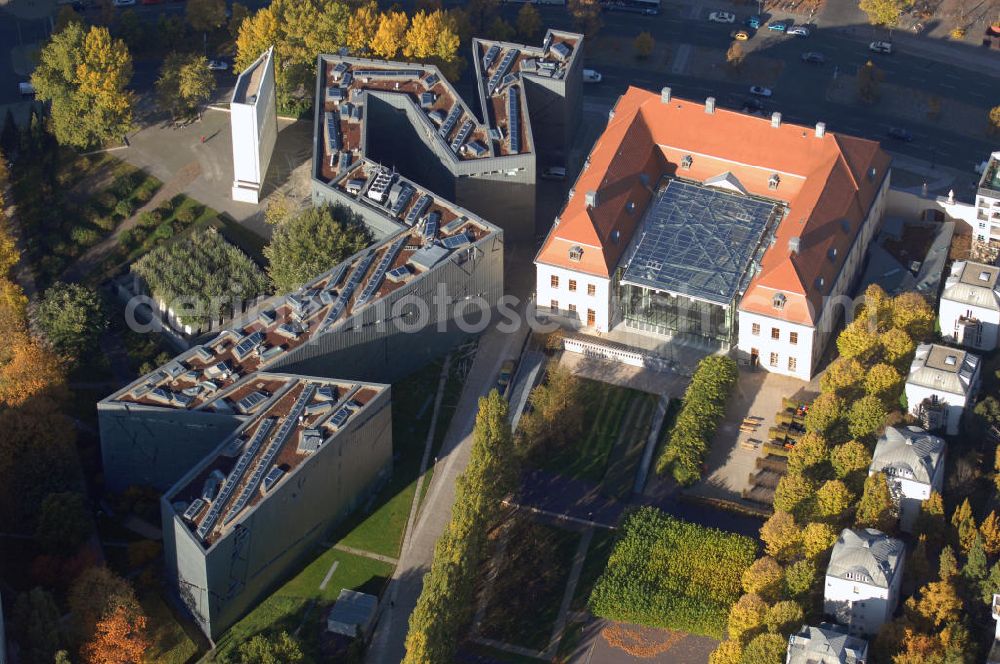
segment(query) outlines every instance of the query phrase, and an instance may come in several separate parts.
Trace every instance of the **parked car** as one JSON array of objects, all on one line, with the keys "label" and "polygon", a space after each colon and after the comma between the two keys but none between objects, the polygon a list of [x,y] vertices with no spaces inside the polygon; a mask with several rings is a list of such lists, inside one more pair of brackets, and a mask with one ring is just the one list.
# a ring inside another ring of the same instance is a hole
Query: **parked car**
[{"label": "parked car", "polygon": [[892,43],[885,41],[874,41],[869,44],[869,50],[877,53],[888,54],[892,54]]},{"label": "parked car", "polygon": [[215,71],[225,71],[229,69],[229,64],[222,60],[210,60],[208,63],[208,69]]},{"label": "parked car", "polygon": [[767,25],[768,30],[785,33],[787,31],[788,25],[786,21],[773,21]]},{"label": "parked car", "polygon": [[566,168],[561,166],[550,166],[542,171],[541,176],[543,179],[554,180],[565,180],[567,173]]},{"label": "parked car", "polygon": [[506,397],[514,371],[515,364],[514,360],[506,360],[502,364],[498,378],[496,387],[501,396]]},{"label": "parked car", "polygon": [[761,16],[757,15],[752,15],[747,19],[745,23],[747,27],[754,29],[760,28],[763,24],[764,20]]},{"label": "parked car", "polygon": [[36,93],[35,89],[31,82],[19,82],[19,92],[22,97],[33,97]]},{"label": "parked car", "polygon": [[887,132],[888,136],[893,139],[905,142],[909,142],[913,140],[912,133],[903,128],[897,127],[890,127]]},{"label": "parked car", "polygon": [[736,30],[731,33],[731,38],[737,41],[747,41],[750,36],[747,30]]},{"label": "parked car", "polygon": [[801,61],[811,64],[825,64],[825,57],[822,53],[818,52],[804,52],[801,56]]},{"label": "parked car", "polygon": [[595,70],[589,69],[583,69],[582,76],[584,83],[600,83],[602,80],[602,74]]},{"label": "parked car", "polygon": [[794,26],[787,30],[787,34],[797,36],[807,37],[810,36],[811,32],[809,28],[804,26]]},{"label": "parked car", "polygon": [[751,86],[749,90],[750,94],[762,97],[772,97],[772,90],[769,88],[761,86]]},{"label": "parked car", "polygon": [[711,12],[708,17],[708,20],[712,22],[723,23],[734,23],[736,18],[735,14],[727,12]]}]

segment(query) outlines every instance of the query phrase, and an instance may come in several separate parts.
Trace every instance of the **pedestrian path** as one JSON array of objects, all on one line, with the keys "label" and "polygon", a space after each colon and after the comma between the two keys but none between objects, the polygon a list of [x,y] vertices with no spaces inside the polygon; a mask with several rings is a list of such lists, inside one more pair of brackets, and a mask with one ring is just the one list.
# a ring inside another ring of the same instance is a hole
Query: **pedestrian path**
[{"label": "pedestrian path", "polygon": [[556,655],[567,623],[570,606],[578,584],[589,547],[594,535],[594,528],[587,528],[583,533],[577,548],[557,618],[555,622],[548,646],[543,653],[546,660],[552,660]]},{"label": "pedestrian path", "polygon": [[332,547],[336,550],[355,555],[372,559],[393,565],[398,564],[398,559],[368,551],[351,547],[339,543]]}]

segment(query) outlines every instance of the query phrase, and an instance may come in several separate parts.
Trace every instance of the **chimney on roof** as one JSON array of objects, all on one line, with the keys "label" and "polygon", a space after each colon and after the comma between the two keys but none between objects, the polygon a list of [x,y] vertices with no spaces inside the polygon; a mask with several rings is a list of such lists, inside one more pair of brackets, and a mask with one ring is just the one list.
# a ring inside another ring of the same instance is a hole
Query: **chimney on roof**
[{"label": "chimney on roof", "polygon": [[781,123],[781,112],[773,112],[771,118],[771,126],[776,128],[780,127]]},{"label": "chimney on roof", "polygon": [[670,87],[663,87],[661,90],[661,103],[665,104],[670,102],[671,98],[672,91]]},{"label": "chimney on roof", "polygon": [[790,238],[788,242],[788,247],[790,252],[794,254],[798,254],[800,250],[800,246],[801,242],[800,237],[796,236]]},{"label": "chimney on roof", "polygon": [[598,191],[587,191],[585,195],[586,206],[589,208],[596,208],[598,204]]},{"label": "chimney on roof", "polygon": [[714,114],[716,100],[715,97],[707,97],[705,103],[705,113],[710,114]]},{"label": "chimney on roof", "polygon": [[815,126],[815,133],[816,137],[821,138],[825,137],[826,130],[826,126],[824,122],[817,122]]}]

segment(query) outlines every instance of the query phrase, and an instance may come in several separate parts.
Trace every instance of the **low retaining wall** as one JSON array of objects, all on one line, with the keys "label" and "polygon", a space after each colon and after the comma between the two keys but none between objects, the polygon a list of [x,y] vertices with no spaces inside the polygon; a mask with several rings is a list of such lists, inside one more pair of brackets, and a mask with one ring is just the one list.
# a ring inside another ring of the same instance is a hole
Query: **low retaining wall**
[{"label": "low retaining wall", "polygon": [[658,371],[677,371],[676,362],[618,343],[579,335],[568,335],[563,338],[563,348],[568,351],[582,354],[588,357],[609,360],[628,365]]}]

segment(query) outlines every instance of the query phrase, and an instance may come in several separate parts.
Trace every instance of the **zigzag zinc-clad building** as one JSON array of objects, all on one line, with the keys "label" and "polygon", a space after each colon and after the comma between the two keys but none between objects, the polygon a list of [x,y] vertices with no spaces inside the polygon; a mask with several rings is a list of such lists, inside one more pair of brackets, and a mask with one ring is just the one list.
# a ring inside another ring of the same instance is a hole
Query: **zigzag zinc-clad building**
[{"label": "zigzag zinc-clad building", "polygon": [[428,200],[421,222],[396,233],[325,272],[292,294],[270,298],[211,340],[196,346],[97,403],[106,485],[116,491],[134,484],[166,489],[253,413],[257,404],[256,371],[280,371],[331,378],[394,381],[445,352],[468,334],[456,319],[472,297],[493,305],[501,298],[503,285],[503,233],[466,211],[441,201],[408,181],[402,181],[415,188],[417,201]]},{"label": "zigzag zinc-clad building", "polygon": [[253,607],[301,554],[324,537],[331,522],[339,522],[389,477],[392,461],[390,388],[384,385],[259,372],[244,399],[256,395],[253,415],[222,441],[214,451],[193,467],[161,499],[166,570],[201,629],[213,640]]},{"label": "zigzag zinc-clad building", "polygon": [[[477,115],[434,65],[383,61],[327,54],[318,57],[312,191],[313,201],[347,204],[360,213],[377,232],[386,233],[413,222],[414,191],[396,180],[401,172],[435,193],[459,204],[503,228],[508,238],[526,239],[533,236],[538,153],[564,155],[578,127],[581,111],[583,35],[549,29],[541,47],[473,39],[473,57],[481,115]],[[368,218],[367,209],[387,204],[392,214]]]}]

